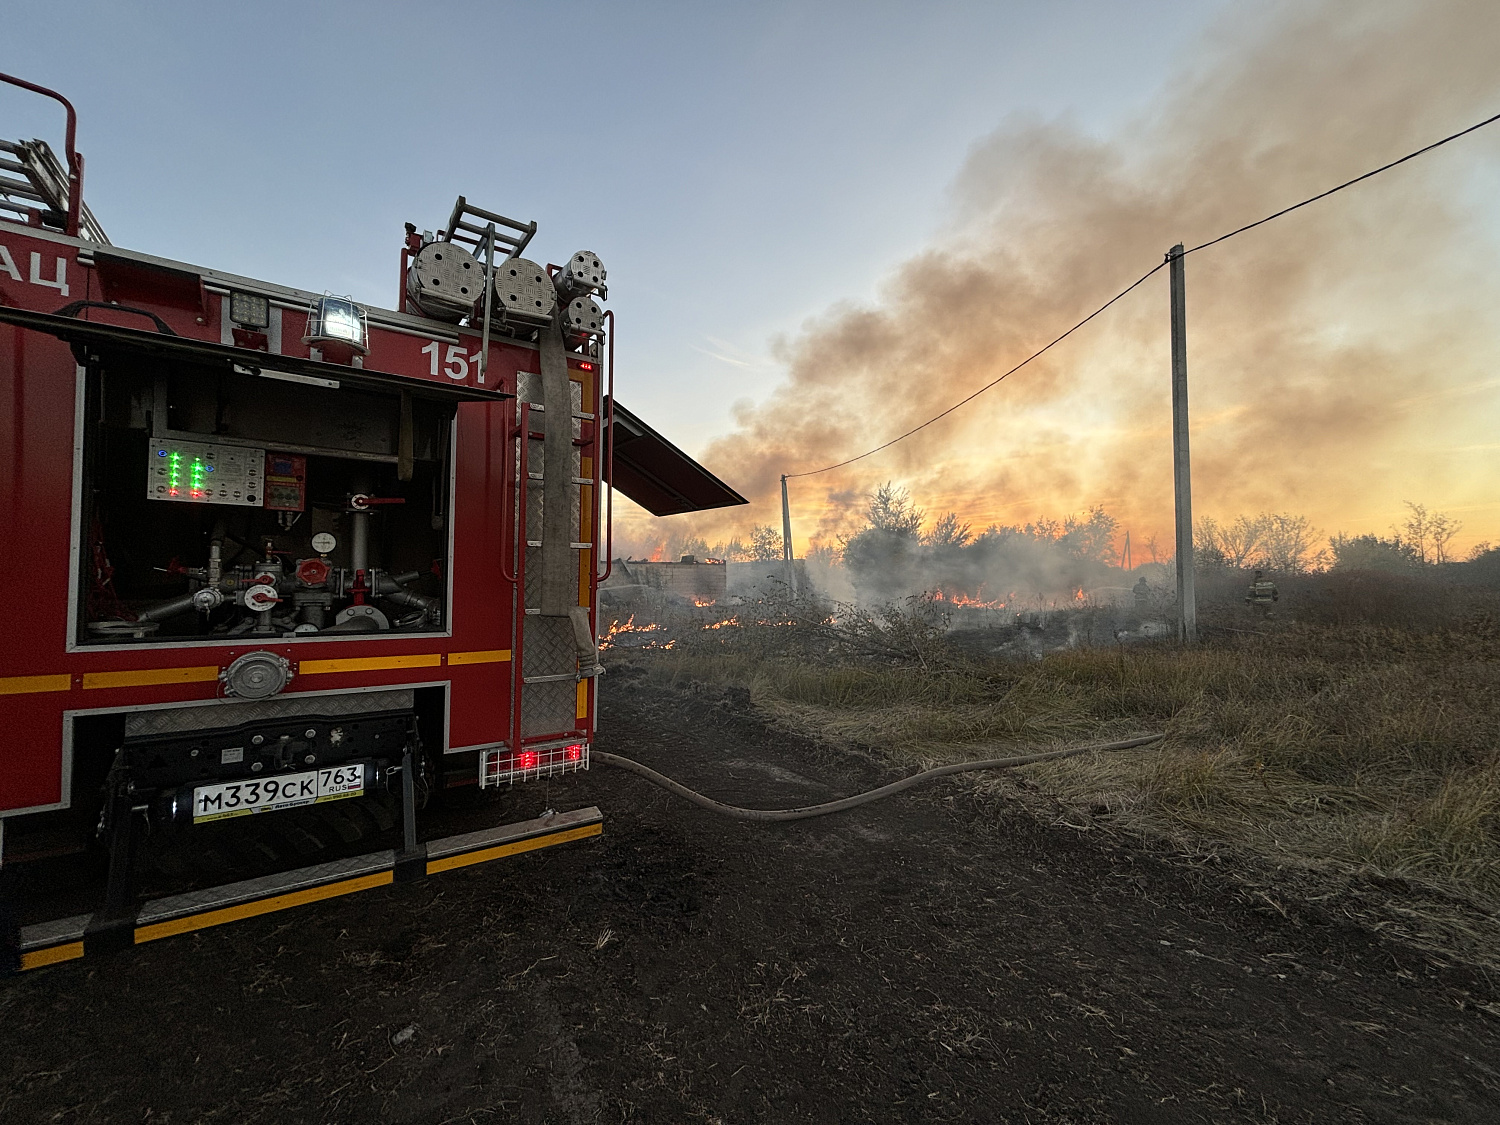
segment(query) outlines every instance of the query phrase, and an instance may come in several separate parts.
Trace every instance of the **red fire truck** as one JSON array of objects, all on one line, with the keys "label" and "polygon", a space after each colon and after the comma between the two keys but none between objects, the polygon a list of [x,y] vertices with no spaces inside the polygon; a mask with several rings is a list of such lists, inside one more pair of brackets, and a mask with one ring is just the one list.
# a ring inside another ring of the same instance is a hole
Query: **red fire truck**
[{"label": "red fire truck", "polygon": [[[582,250],[551,266],[528,256],[537,229],[460,198],[438,230],[407,228],[400,244],[400,287],[394,311],[113,247],[84,201],[73,106],[55,92],[0,74],[0,79],[63,104],[68,133],[62,161],[45,142],[0,142],[0,483],[9,556],[27,564],[0,665],[0,848],[21,849],[29,831],[94,833],[108,853],[108,885],[98,910],[21,930],[21,964],[28,967],[111,950],[220,922],[596,834],[603,819],[594,807],[421,844],[416,813],[436,787],[509,784],[587,768],[596,723],[596,587],[609,570],[610,496],[615,488],[659,516],[745,501],[614,400],[613,326],[600,259]],[[401,847],[139,903],[133,873],[141,834],[178,834],[186,848],[214,822],[315,808],[357,837],[360,807],[387,793],[388,822],[402,821]]]}]

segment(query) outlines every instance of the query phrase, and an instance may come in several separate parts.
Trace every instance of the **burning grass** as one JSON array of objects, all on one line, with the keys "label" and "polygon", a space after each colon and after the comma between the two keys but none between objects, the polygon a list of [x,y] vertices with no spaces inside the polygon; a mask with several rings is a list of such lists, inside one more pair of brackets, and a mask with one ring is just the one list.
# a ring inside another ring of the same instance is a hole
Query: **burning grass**
[{"label": "burning grass", "polygon": [[1077,826],[1144,832],[1194,850],[1231,849],[1282,864],[1407,880],[1500,918],[1500,621],[1492,594],[1444,595],[1424,620],[1403,602],[1392,625],[1332,588],[1318,588],[1270,622],[1238,614],[1231,602],[1205,607],[1210,640],[1188,650],[1168,642],[1077,644],[1021,661],[954,645],[931,598],[877,613],[835,615],[790,603],[742,607],[732,619],[667,626],[677,645],[639,658],[652,680],[745,688],[770,721],[876,757],[899,770],[996,755],[997,748],[1115,738],[1146,730],[1165,730],[1167,741],[1149,750],[1031,766],[1021,775],[995,775],[972,782],[983,792],[1031,800]]}]

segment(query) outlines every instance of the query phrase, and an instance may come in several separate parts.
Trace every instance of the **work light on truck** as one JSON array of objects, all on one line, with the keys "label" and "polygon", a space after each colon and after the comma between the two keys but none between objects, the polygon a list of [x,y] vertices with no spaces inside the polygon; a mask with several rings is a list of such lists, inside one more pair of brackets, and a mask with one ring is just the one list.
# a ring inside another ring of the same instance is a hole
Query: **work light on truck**
[{"label": "work light on truck", "polygon": [[270,323],[270,308],[269,299],[263,296],[239,291],[232,291],[230,295],[230,319],[242,328],[251,329],[266,329]]},{"label": "work light on truck", "polygon": [[342,344],[363,355],[368,352],[368,336],[365,310],[347,297],[324,295],[310,307],[307,329],[302,342],[312,345]]}]

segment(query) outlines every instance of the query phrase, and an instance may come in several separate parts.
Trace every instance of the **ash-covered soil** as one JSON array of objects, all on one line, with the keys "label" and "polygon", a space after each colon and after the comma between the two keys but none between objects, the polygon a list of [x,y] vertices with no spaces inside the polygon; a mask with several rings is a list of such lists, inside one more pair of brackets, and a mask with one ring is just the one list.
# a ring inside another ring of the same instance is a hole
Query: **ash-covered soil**
[{"label": "ash-covered soil", "polygon": [[[468,800],[428,821],[443,831],[596,803],[606,812],[605,837],[144,946],[97,965],[78,962],[0,982],[0,1122],[768,1122],[1486,1122],[1500,1121],[1500,1001],[1483,975],[1429,961],[1316,907],[1248,888],[1224,872],[976,798],[960,779],[827,819],[763,827],[718,819],[621,772],[598,767],[590,774],[518,791],[498,806]],[[622,669],[605,680],[599,748],[634,757],[733,804],[805,804],[883,781],[869,767],[765,730],[740,698],[685,695],[648,687]]]}]

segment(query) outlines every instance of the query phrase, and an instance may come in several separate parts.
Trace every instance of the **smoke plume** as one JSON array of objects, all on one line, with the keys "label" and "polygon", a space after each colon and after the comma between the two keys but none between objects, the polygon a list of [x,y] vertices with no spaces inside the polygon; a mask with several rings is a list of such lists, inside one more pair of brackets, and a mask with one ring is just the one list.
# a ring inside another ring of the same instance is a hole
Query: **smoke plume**
[{"label": "smoke plume", "polygon": [[[751,498],[753,507],[653,523],[628,516],[617,538],[638,545],[692,532],[713,541],[779,520],[778,475],[820,468],[906,430],[997,376],[1153,266],[1173,243],[1195,244],[1320,191],[1500,110],[1500,7],[1491,0],[1306,1],[1237,7],[1193,52],[1192,65],[1166,83],[1150,110],[1114,136],[1090,136],[1065,121],[1010,119],[976,145],[954,184],[947,233],[888,277],[874,304],[832,306],[778,346],[786,383],[703,452],[703,462]],[[1227,519],[1240,512],[1299,511],[1324,530],[1385,531],[1408,498],[1460,515],[1467,540],[1498,537],[1494,482],[1499,287],[1492,198],[1500,124],[1186,261],[1195,512]],[[932,516],[953,509],[978,528],[1103,506],[1141,543],[1153,534],[1169,545],[1172,515],[1167,275],[1163,271],[1074,337],[956,414],[864,462],[791,482],[798,551],[859,529],[866,494],[886,479],[902,483]]]}]

